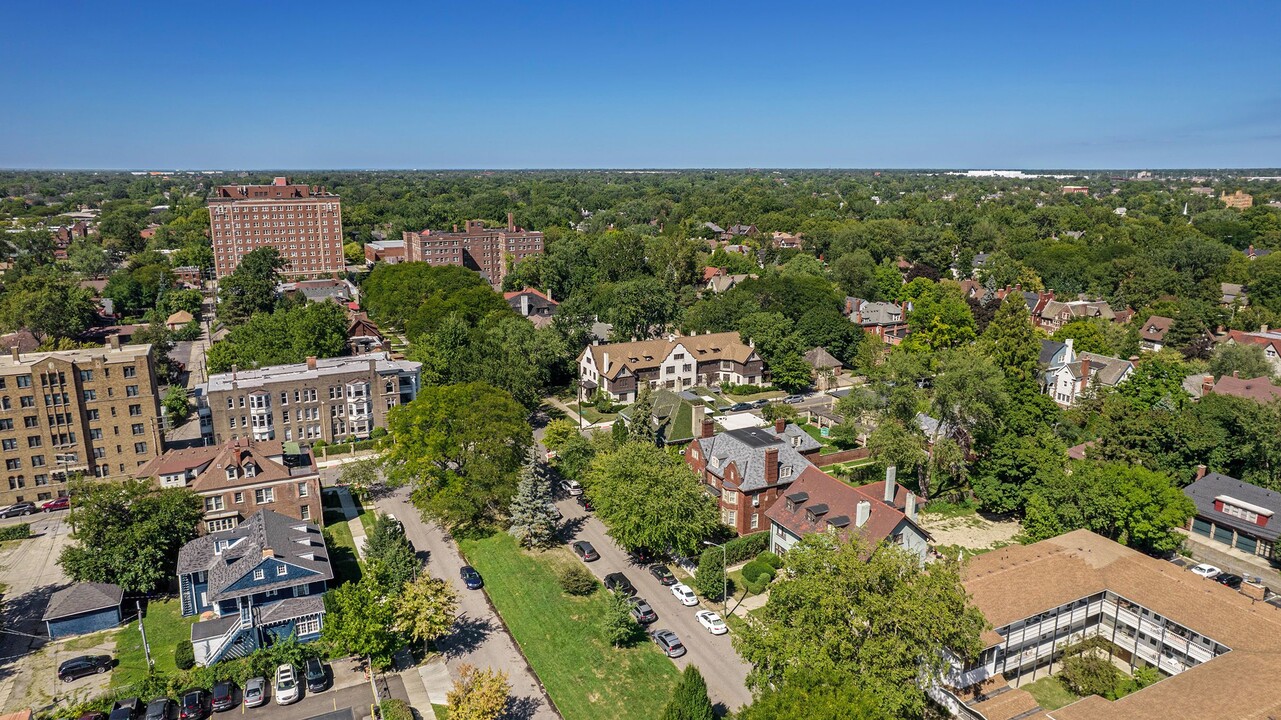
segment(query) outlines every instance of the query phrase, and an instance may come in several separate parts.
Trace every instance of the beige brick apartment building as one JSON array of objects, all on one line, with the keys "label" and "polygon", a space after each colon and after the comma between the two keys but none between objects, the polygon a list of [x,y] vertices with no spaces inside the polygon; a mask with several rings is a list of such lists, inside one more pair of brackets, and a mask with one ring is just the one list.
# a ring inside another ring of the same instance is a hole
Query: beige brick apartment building
[{"label": "beige brick apartment building", "polygon": [[441,232],[428,229],[420,232],[403,232],[404,258],[412,262],[426,262],[432,265],[458,265],[477,271],[488,280],[495,289],[500,288],[507,269],[507,257],[517,262],[531,255],[541,255],[544,250],[544,234],[515,226],[513,214],[509,213],[507,228],[486,228],[481,220],[467,221],[461,233],[455,225],[452,232]]},{"label": "beige brick apartment building", "polygon": [[0,359],[0,449],[5,465],[5,482],[0,485],[0,504],[48,500],[67,494],[67,476],[78,472],[90,477],[122,479],[128,477],[162,451],[159,401],[150,345],[120,346],[117,335],[112,337],[107,347],[55,352],[21,353],[15,348]]},{"label": "beige brick apartment building", "polygon": [[345,271],[340,198],[321,187],[289,184],[287,178],[277,177],[271,185],[220,186],[209,201],[210,226],[217,278],[221,279],[233,272],[245,254],[262,247],[275,247],[289,264],[281,274],[291,278],[327,277]]}]

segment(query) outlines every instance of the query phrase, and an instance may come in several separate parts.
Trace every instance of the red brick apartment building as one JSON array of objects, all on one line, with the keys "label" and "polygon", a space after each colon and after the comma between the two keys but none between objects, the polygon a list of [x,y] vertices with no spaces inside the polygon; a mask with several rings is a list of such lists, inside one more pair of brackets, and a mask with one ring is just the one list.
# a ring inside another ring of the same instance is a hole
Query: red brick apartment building
[{"label": "red brick apartment building", "polygon": [[458,265],[479,272],[496,288],[500,288],[507,269],[506,257],[510,256],[516,262],[529,256],[542,254],[544,250],[544,234],[515,226],[513,214],[509,213],[506,228],[486,228],[481,220],[468,220],[462,233],[455,224],[452,232],[441,232],[428,229],[418,233],[403,232],[405,260],[412,262],[426,262],[432,265]]},{"label": "red brick apartment building", "polygon": [[212,241],[217,279],[233,273],[243,255],[262,247],[275,247],[289,264],[281,274],[294,279],[325,277],[344,272],[340,198],[321,187],[289,184],[287,178],[277,177],[271,185],[236,185],[219,187],[209,202]]}]

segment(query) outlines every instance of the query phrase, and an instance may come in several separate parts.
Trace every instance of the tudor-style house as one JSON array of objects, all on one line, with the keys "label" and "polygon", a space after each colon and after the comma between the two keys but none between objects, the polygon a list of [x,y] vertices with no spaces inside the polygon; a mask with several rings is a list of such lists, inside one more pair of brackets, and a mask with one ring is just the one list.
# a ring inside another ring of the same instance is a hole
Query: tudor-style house
[{"label": "tudor-style house", "polygon": [[139,470],[137,477],[151,480],[161,487],[188,487],[201,497],[205,507],[204,532],[215,532],[231,529],[258,511],[266,509],[300,520],[320,519],[322,515],[319,474],[310,451],[292,443],[273,441],[254,442],[241,437],[222,444],[168,451]]},{"label": "tudor-style house", "polygon": [[787,489],[812,463],[821,445],[802,429],[779,418],[772,427],[736,429],[714,434],[714,423],[710,418],[702,421],[698,438],[688,445],[685,451],[685,461],[704,484],[709,492],[718,498],[722,522],[743,535],[768,529],[769,523],[765,514]]},{"label": "tudor-style house", "polygon": [[592,345],[585,349],[578,359],[581,377],[580,398],[588,401],[598,390],[607,394],[614,402],[632,403],[642,383],[654,388],[680,390],[699,385],[710,385],[718,383],[761,384],[765,379],[764,363],[751,345],[742,342],[737,333],[728,332],[686,336],[672,336],[644,341]]},{"label": "tudor-style house", "polygon": [[182,616],[204,616],[191,626],[191,638],[197,664],[204,665],[239,657],[293,635],[304,643],[320,637],[325,610],[322,596],[334,576],[325,542],[319,526],[263,509],[233,529],[203,535],[181,547],[177,566]]}]

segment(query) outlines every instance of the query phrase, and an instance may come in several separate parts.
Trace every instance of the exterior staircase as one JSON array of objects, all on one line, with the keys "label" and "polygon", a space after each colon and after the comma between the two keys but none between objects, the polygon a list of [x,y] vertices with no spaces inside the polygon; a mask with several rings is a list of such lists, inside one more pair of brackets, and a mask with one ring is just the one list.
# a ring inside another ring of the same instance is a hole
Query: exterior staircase
[{"label": "exterior staircase", "polygon": [[232,625],[223,636],[209,657],[205,664],[212,664],[219,661],[247,656],[259,647],[258,630],[256,622],[256,609],[251,607],[244,607],[240,609],[238,622]]}]

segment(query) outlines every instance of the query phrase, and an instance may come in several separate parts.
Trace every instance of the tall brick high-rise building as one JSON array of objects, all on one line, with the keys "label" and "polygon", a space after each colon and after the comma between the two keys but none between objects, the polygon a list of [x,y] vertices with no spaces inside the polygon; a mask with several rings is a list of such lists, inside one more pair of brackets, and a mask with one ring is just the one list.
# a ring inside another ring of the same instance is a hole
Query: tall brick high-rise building
[{"label": "tall brick high-rise building", "polygon": [[289,184],[287,178],[279,177],[270,185],[236,185],[218,187],[209,207],[216,274],[219,280],[233,272],[244,255],[258,248],[275,246],[288,264],[281,274],[293,278],[327,277],[345,271],[340,198],[321,187]]},{"label": "tall brick high-rise building", "polygon": [[67,476],[78,472],[90,477],[122,479],[133,475],[140,467],[163,452],[159,400],[149,345],[120,346],[117,335],[111,337],[108,347],[51,352],[22,353],[16,348],[0,358],[0,439],[7,483],[0,485],[0,504],[43,501],[68,494]]},{"label": "tall brick high-rise building", "polygon": [[497,290],[501,285],[507,270],[506,260],[509,255],[515,262],[529,256],[542,254],[544,250],[544,233],[516,227],[513,214],[509,213],[507,228],[486,228],[481,220],[467,221],[461,233],[455,225],[452,232],[439,232],[428,229],[418,233],[403,232],[405,259],[411,262],[426,262],[433,265],[459,265],[480,272]]}]

